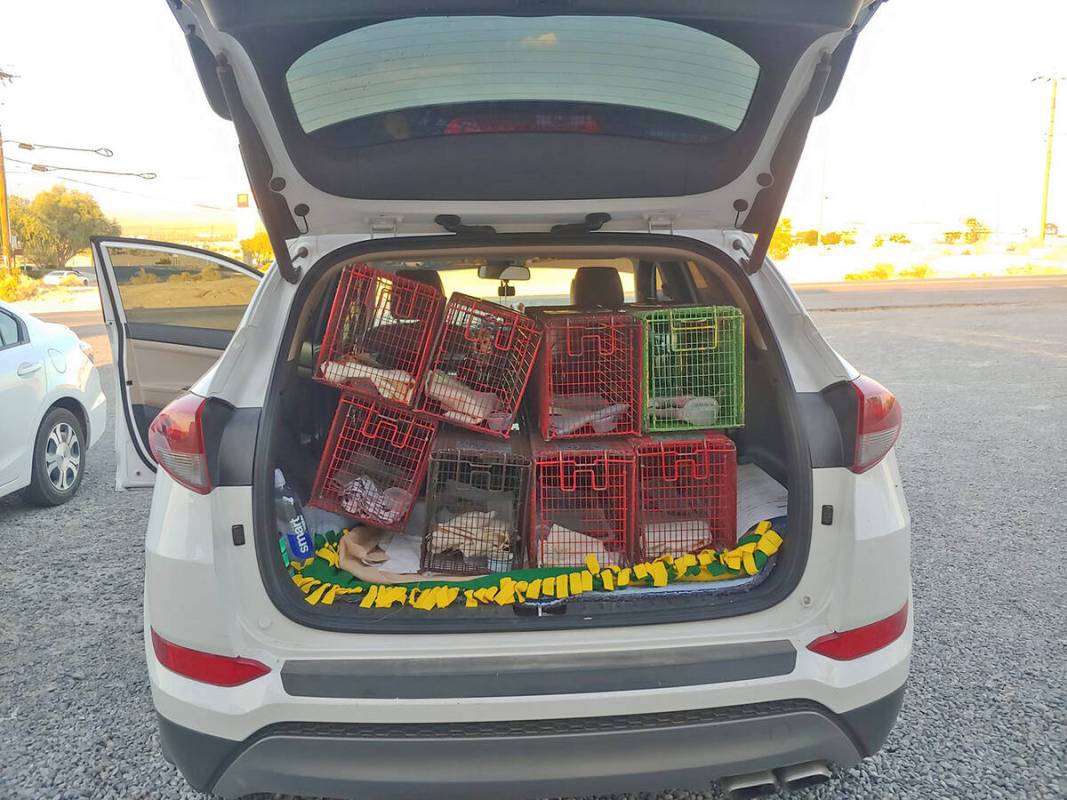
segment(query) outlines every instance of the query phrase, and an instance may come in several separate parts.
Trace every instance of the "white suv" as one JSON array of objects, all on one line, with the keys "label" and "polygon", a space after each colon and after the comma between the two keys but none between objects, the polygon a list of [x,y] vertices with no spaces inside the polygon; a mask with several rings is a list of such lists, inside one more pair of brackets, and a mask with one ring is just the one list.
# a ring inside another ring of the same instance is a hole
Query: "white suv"
[{"label": "white suv", "polygon": [[[834,353],[765,254],[811,120],[831,102],[856,38],[878,0],[598,2],[594,0],[497,0],[433,3],[398,0],[269,0],[187,0],[171,3],[211,106],[235,124],[251,184],[278,258],[264,276],[212,253],[139,240],[97,239],[94,251],[123,397],[118,483],[124,487],[155,485],[146,545],[145,652],[164,753],[195,787],[230,797],[258,791],[345,797],[537,797],[721,785],[737,797],[814,783],[878,750],[899,713],[911,652],[909,520],[893,450],[901,414],[893,395]],[[542,605],[366,608],[348,598],[313,605],[295,585],[279,553],[273,506],[276,467],[305,499],[338,397],[310,377],[341,268],[355,261],[387,270],[433,270],[447,286],[459,286],[480,264],[525,264],[535,277],[506,301],[551,304],[582,265],[613,266],[621,277],[569,298],[579,305],[724,304],[741,308],[745,322],[746,424],[729,432],[740,457],[789,493],[776,527],[785,544],[759,574],[742,580],[583,595]]]}]

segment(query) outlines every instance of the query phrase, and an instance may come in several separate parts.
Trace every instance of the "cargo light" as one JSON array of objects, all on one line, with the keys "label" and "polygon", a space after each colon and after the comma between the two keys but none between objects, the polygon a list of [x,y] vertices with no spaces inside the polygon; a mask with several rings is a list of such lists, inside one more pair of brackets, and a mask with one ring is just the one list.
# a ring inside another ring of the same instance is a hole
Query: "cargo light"
[{"label": "cargo light", "polygon": [[806,647],[813,652],[832,659],[841,661],[852,660],[872,653],[887,646],[900,637],[906,629],[909,613],[909,606],[906,602],[904,607],[893,615],[868,625],[842,632],[836,632],[819,637]]},{"label": "cargo light", "polygon": [[233,687],[247,683],[270,672],[270,668],[261,662],[252,659],[211,654],[176,645],[162,638],[153,628],[151,638],[154,652],[159,663],[170,671],[199,682],[222,687]]},{"label": "cargo light", "polygon": [[185,394],[174,400],[161,411],[150,424],[148,434],[148,446],[157,463],[178,483],[199,494],[207,494],[212,490],[203,433],[202,416],[207,399],[194,394]]}]

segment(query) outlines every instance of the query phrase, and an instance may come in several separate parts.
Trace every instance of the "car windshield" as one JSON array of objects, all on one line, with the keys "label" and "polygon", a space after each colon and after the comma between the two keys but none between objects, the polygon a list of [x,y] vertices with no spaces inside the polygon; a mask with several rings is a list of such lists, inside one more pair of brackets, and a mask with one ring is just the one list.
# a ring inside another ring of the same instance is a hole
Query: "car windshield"
[{"label": "car windshield", "polygon": [[755,59],[734,44],[686,25],[651,18],[560,16],[535,17],[460,16],[407,18],[369,25],[324,41],[294,60],[286,74],[287,89],[302,130],[350,145],[432,136],[511,132],[556,132],[622,135],[656,140],[705,142],[723,138],[741,127],[760,73]]}]

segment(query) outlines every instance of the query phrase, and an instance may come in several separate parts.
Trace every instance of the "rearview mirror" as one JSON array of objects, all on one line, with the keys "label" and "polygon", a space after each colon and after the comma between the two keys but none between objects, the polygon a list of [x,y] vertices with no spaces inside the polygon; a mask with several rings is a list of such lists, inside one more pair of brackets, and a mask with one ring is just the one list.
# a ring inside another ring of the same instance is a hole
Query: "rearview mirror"
[{"label": "rearview mirror", "polygon": [[525,281],[530,280],[530,271],[526,266],[495,264],[485,264],[478,267],[478,274],[479,278],[486,279],[508,281]]}]

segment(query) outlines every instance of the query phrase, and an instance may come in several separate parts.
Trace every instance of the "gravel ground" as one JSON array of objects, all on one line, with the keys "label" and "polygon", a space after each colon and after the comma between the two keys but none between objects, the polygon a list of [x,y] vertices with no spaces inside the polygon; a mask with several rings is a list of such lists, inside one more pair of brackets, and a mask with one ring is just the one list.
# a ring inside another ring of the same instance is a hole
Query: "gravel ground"
[{"label": "gravel ground", "polygon": [[[901,718],[882,752],[820,789],[792,795],[798,798],[1066,797],[1064,731],[1067,634],[1063,620],[1067,574],[1062,548],[1067,516],[1067,328],[1064,304],[964,307],[816,313],[817,323],[846,357],[898,393],[906,413],[899,455],[913,518],[916,637],[912,676]],[[0,620],[0,798],[197,798],[160,755],[143,667],[141,610],[142,536],[148,514],[148,493],[114,493],[112,431],[97,447],[79,497],[58,512],[26,508],[15,497],[0,501],[0,532],[7,547],[1,586],[6,596]],[[661,799],[718,797],[710,793],[662,793]]]}]

